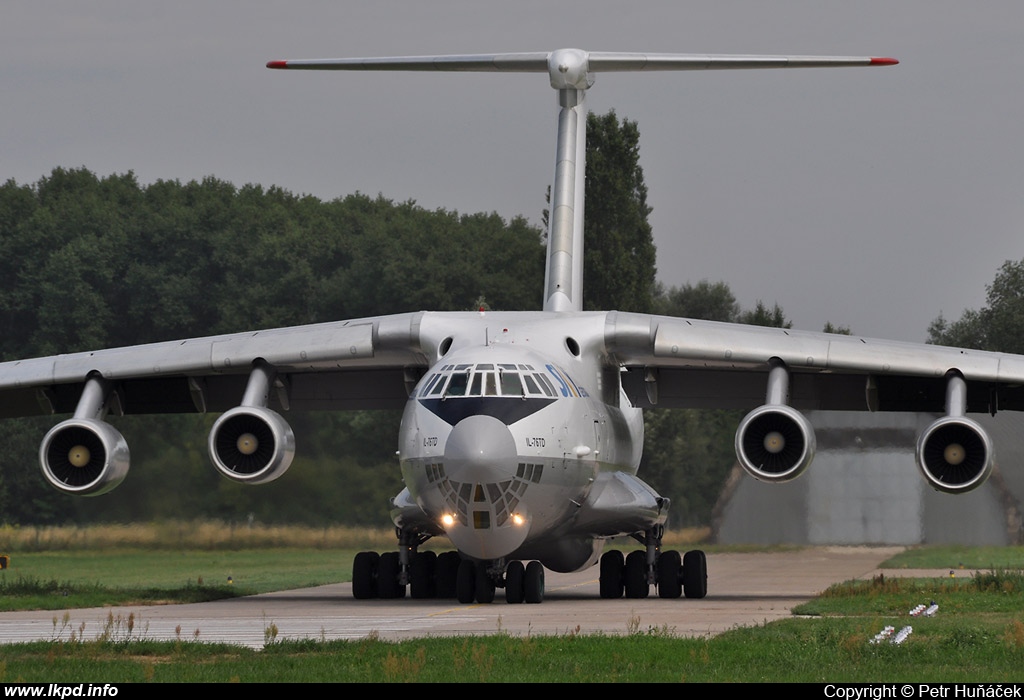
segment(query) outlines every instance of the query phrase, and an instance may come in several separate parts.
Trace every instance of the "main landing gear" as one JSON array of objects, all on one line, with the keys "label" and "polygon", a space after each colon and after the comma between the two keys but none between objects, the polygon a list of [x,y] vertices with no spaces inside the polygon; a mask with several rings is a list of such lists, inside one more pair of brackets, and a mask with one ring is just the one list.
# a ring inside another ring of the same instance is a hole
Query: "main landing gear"
[{"label": "main landing gear", "polygon": [[620,550],[610,550],[604,553],[600,560],[599,590],[601,598],[644,598],[648,596],[652,584],[656,586],[660,598],[677,598],[684,594],[686,598],[704,598],[707,593],[707,566],[705,553],[700,550],[691,550],[682,555],[677,550],[661,551],[663,528],[659,527],[633,537],[646,547],[642,550],[634,550],[624,556]]},{"label": "main landing gear", "polygon": [[364,551],[357,554],[354,560],[352,578],[353,596],[358,599],[390,599],[405,598],[407,590],[413,599],[456,598],[461,604],[494,602],[497,588],[504,588],[507,603],[541,603],[544,597],[544,569],[539,561],[522,562],[517,560],[488,562],[463,559],[458,552],[450,551],[439,554],[432,551],[410,552],[408,567],[403,571],[401,552],[381,552]]},{"label": "main landing gear", "polygon": [[427,540],[428,536],[406,535],[399,531],[399,550],[381,553],[366,551],[357,554],[353,563],[352,581],[353,595],[356,599],[388,599],[405,598],[407,590],[413,599],[454,598],[463,603],[493,603],[498,588],[504,588],[507,603],[539,603],[543,601],[545,586],[544,568],[539,561],[524,562],[516,560],[477,561],[462,557],[458,552],[450,551],[438,554],[433,551],[418,551],[418,547]]},{"label": "main landing gear", "polygon": [[[418,547],[430,537],[403,537],[399,532],[399,550],[381,553],[366,551],[358,553],[353,561],[352,588],[355,599],[393,599],[406,597],[407,593],[414,599],[455,599],[461,604],[494,602],[498,588],[503,589],[507,603],[542,603],[545,592],[545,570],[539,561],[503,560],[479,561],[463,557],[457,552],[418,551]],[[599,589],[601,598],[646,598],[654,584],[660,598],[704,598],[707,594],[707,566],[705,552],[691,549],[682,555],[676,550],[661,551],[662,527],[633,535],[645,548],[624,554],[618,550],[608,550],[600,559]]]}]

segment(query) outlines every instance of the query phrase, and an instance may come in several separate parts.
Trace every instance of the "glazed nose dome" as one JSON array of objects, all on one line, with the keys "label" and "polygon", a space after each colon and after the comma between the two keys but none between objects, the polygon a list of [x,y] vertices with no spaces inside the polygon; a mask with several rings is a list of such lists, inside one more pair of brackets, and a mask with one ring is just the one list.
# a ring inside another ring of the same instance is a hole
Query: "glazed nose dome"
[{"label": "glazed nose dome", "polygon": [[506,425],[494,417],[483,415],[474,415],[461,420],[450,433],[445,446],[444,461],[446,473],[455,482],[492,482],[515,476],[518,460],[514,438]]}]

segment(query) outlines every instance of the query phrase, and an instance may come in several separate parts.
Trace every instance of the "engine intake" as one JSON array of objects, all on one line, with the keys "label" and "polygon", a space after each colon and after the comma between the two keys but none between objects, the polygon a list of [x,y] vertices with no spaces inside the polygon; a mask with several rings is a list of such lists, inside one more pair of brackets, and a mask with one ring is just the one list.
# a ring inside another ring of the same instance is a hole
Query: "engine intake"
[{"label": "engine intake", "polygon": [[759,480],[769,482],[786,482],[795,479],[805,471],[814,457],[816,442],[813,427],[801,413],[786,405],[764,405],[748,413],[741,422],[736,432],[735,443],[737,457],[743,469]]},{"label": "engine intake", "polygon": [[111,425],[101,420],[73,418],[64,421],[51,428],[42,441],[39,452],[41,468],[45,478],[57,490],[71,495],[94,496],[109,492],[123,481],[129,469],[130,455],[128,446],[122,435]]},{"label": "engine intake", "polygon": [[293,432],[285,420],[273,410],[259,406],[240,406],[226,412],[216,421],[209,435],[209,452],[214,465],[221,474],[233,481],[252,484],[262,484],[278,478],[286,472],[294,457],[295,441]]},{"label": "engine intake", "polygon": [[947,416],[934,422],[923,431],[918,440],[916,452],[917,463],[924,477],[934,489],[953,494],[967,492],[980,486],[991,474],[994,461],[993,447],[988,435],[976,422],[961,416]]}]

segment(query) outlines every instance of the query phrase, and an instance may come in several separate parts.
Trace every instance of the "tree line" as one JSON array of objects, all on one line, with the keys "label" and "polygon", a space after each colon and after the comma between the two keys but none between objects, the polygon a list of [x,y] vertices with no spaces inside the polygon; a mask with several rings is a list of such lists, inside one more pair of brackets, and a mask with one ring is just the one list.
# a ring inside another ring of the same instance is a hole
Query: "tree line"
[{"label": "tree line", "polygon": [[[209,176],[200,182],[159,181],[143,187],[131,173],[99,177],[86,169],[57,169],[30,186],[8,181],[0,189],[0,354],[3,360],[424,309],[450,310],[535,308],[542,297],[544,254],[539,230],[520,217],[507,222],[496,214],[462,214],[356,193],[330,202],[255,185],[239,187]],[[37,463],[38,445],[53,419],[0,420],[0,523],[43,523],[183,517],[258,518],[265,521],[386,523],[387,499],[402,488],[394,456],[400,415],[392,411],[289,416],[303,450],[291,470],[270,489],[240,488],[214,474],[206,456],[206,438],[213,416],[133,416],[112,419],[131,445],[134,465],[127,480],[107,497],[73,498],[58,493],[43,484]]]},{"label": "tree line", "polygon": [[[543,295],[544,232],[521,216],[508,221],[493,213],[466,214],[356,193],[328,201],[257,185],[237,186],[213,177],[185,183],[161,180],[144,186],[130,173],[100,177],[84,168],[57,168],[34,184],[3,183],[0,196],[0,360],[418,310],[538,309]],[[292,468],[271,486],[253,488],[218,477],[206,456],[206,438],[215,416],[184,415],[111,418],[133,449],[133,470],[117,490],[98,498],[70,498],[44,485],[37,462],[38,446],[53,418],[0,420],[0,523],[41,524],[199,517],[243,521],[387,525],[389,499],[403,488],[395,455],[400,411],[289,414],[300,447]],[[639,155],[638,126],[611,113],[588,116],[584,306],[783,327],[790,325],[778,304],[742,309],[726,283],[705,281],[668,288],[656,283],[656,258]],[[672,501],[671,525],[705,525],[734,461],[731,437],[742,414],[735,411],[657,409],[646,412],[647,433],[641,476]],[[990,291],[990,307],[950,324],[940,317],[932,325],[930,340],[978,347],[1002,344],[997,327],[1013,334],[1023,315],[1024,264],[1008,265]]]}]

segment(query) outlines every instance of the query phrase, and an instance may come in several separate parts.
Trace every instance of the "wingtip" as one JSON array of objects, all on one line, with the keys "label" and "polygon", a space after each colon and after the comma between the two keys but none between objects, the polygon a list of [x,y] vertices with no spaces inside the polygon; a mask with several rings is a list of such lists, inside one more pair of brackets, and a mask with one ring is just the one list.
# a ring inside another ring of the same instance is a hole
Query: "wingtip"
[{"label": "wingtip", "polygon": [[275,60],[273,61],[269,61],[266,65],[267,68],[274,69],[280,69],[287,68],[287,61],[283,60]]},{"label": "wingtip", "polygon": [[899,63],[897,59],[889,57],[872,57],[871,60],[871,65],[895,65]]}]

